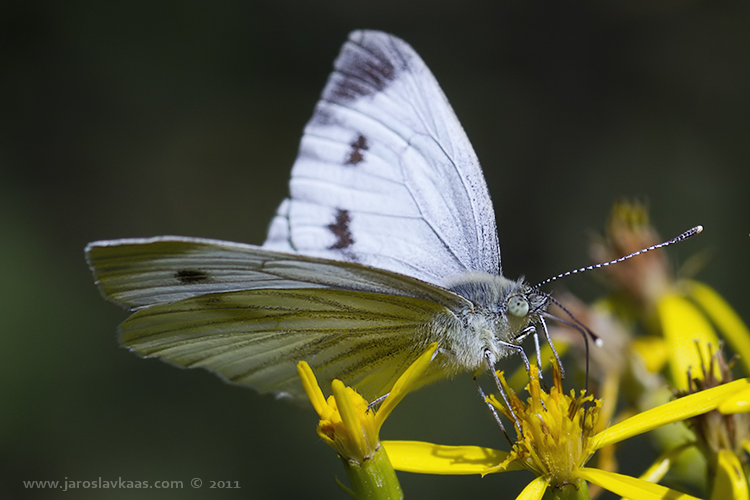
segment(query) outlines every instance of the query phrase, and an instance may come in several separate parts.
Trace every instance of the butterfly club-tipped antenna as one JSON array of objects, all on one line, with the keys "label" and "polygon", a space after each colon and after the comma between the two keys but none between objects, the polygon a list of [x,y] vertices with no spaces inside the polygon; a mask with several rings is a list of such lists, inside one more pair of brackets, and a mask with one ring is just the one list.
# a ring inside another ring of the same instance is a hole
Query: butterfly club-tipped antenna
[{"label": "butterfly club-tipped antenna", "polygon": [[605,267],[622,262],[642,254],[668,246],[685,240],[703,231],[703,226],[699,225],[683,233],[676,237],[662,243],[650,246],[627,255],[609,261],[580,268],[575,270],[562,273],[536,284],[532,288],[537,289],[561,278],[588,271]]},{"label": "butterfly club-tipped antenna", "polygon": [[[665,242],[650,246],[624,256],[605,262],[583,267],[556,275],[533,286],[532,289],[538,289],[561,278],[608,266],[619,263],[654,250],[660,249],[685,240],[703,231],[703,226],[698,225]],[[549,318],[573,328],[580,332],[584,339],[586,356],[585,377],[585,386],[586,392],[588,392],[589,370],[589,337],[593,340],[596,345],[600,347],[602,343],[601,339],[584,324],[580,321],[563,305],[548,294],[545,294],[549,300],[562,310],[572,321],[568,321],[548,313],[543,314]],[[547,340],[552,345],[551,341],[548,336]],[[556,356],[557,360],[559,364],[559,358]]]}]

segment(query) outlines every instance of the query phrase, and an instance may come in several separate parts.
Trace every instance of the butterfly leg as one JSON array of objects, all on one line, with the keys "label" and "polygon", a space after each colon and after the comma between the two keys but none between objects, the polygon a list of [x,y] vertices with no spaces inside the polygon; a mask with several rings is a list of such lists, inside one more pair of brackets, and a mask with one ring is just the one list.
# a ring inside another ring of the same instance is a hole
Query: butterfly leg
[{"label": "butterfly leg", "polygon": [[519,335],[515,337],[515,341],[519,343],[527,337],[527,336],[532,335],[534,340],[537,363],[539,370],[539,379],[542,380],[542,371],[541,356],[539,338],[537,330],[534,325],[530,325],[519,333]]},{"label": "butterfly leg", "polygon": [[535,326],[531,325],[522,330],[518,335],[514,337],[515,342],[520,342],[524,340],[525,338],[531,334],[535,333]]},{"label": "butterfly leg", "polygon": [[[546,340],[550,346],[560,370],[562,378],[566,377],[565,376],[565,372],[559,356],[551,339],[547,326],[546,322],[543,317],[539,316],[539,320],[543,330]],[[587,356],[587,363],[588,361],[588,354]]]},{"label": "butterfly leg", "polygon": [[[530,364],[528,358],[523,349],[522,346],[512,343],[497,340],[498,344],[502,345],[502,346],[512,350],[519,354],[523,360],[527,373],[531,372],[530,371]],[[485,351],[485,358],[488,354],[488,351]],[[495,365],[491,365],[490,368],[493,369]]]},{"label": "butterfly leg", "polygon": [[541,350],[540,349],[539,336],[536,328],[534,328],[533,335],[534,342],[535,346],[537,363],[538,370],[538,374],[540,381],[543,379],[542,368]]},{"label": "butterfly leg", "polygon": [[367,411],[369,411],[379,404],[389,396],[390,392],[389,392],[375,399],[367,405]]},{"label": "butterfly leg", "polygon": [[497,423],[501,429],[506,439],[512,447],[513,446],[513,442],[510,438],[494,406],[488,401],[487,397],[477,379],[478,372],[475,373],[473,378],[480,396],[490,410],[494,417]]},{"label": "butterfly leg", "polygon": [[[514,420],[515,426],[518,432],[518,438],[523,439],[524,434],[520,423],[510,403],[508,396],[505,391],[496,372],[494,363],[490,352],[486,349],[485,354],[485,358],[488,367],[495,381],[496,385],[506,407]],[[521,347],[513,344],[507,344],[520,351],[526,364],[527,370],[529,369],[528,359],[527,358]]]}]

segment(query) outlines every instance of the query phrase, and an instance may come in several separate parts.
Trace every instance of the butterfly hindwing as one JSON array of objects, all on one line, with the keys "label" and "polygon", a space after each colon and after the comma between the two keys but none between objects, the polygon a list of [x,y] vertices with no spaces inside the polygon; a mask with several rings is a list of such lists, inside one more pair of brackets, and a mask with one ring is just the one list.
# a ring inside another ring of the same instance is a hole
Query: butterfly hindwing
[{"label": "butterfly hindwing", "polygon": [[200,295],[169,304],[161,304],[136,311],[121,327],[121,339],[124,344],[144,356],[157,356],[183,367],[205,367],[233,382],[251,386],[262,392],[271,392],[296,398],[303,396],[295,365],[304,359],[313,367],[318,378],[329,382],[336,377],[355,387],[369,399],[385,395],[400,374],[409,366],[431,341],[429,324],[437,315],[449,313],[441,306],[428,300],[379,294],[325,289],[261,289]]},{"label": "butterfly hindwing", "polygon": [[459,122],[432,74],[412,48],[400,39],[381,32],[358,31],[351,34],[334,65],[334,69],[304,133],[290,183],[290,196],[279,208],[264,246],[272,249],[364,264],[397,272],[439,284],[448,276],[471,270],[498,274],[500,269],[499,253],[493,208],[477,158]]}]

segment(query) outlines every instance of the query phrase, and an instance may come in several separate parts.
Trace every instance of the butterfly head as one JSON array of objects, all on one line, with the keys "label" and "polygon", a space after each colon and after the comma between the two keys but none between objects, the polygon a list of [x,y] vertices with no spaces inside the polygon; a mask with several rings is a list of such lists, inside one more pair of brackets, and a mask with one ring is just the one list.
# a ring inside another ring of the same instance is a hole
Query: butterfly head
[{"label": "butterfly head", "polygon": [[518,335],[524,329],[532,324],[538,323],[541,316],[546,310],[549,304],[549,296],[537,288],[531,286],[522,278],[516,281],[510,281],[506,292],[501,298],[504,311],[504,316],[510,327],[512,340],[514,335]]},{"label": "butterfly head", "polygon": [[464,321],[478,329],[491,331],[493,339],[501,344],[514,343],[528,326],[537,323],[549,304],[549,296],[537,288],[531,286],[522,278],[514,281],[504,277],[481,273],[471,273],[460,277],[451,283],[450,290],[468,300],[472,305],[470,310],[465,311]]},{"label": "butterfly head", "polygon": [[527,316],[530,310],[530,305],[529,300],[526,296],[522,294],[523,295],[514,295],[510,296],[506,302],[506,307],[507,313],[511,316],[515,317],[522,318]]}]

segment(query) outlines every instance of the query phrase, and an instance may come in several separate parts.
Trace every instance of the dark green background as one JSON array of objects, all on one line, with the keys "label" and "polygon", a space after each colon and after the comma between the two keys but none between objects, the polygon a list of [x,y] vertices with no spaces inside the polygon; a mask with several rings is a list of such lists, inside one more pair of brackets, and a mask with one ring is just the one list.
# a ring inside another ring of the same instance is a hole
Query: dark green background
[{"label": "dark green background", "polygon": [[[0,333],[0,498],[345,498],[331,478],[344,473],[335,456],[316,436],[313,412],[225,384],[203,371],[181,371],[154,360],[144,361],[116,346],[115,327],[127,314],[99,298],[83,259],[83,245],[95,239],[176,234],[261,243],[274,209],[283,196],[299,138],[346,33],[359,27],[390,31],[410,42],[431,68],[457,112],[481,159],[495,204],[506,275],[526,275],[533,282],[586,263],[589,232],[602,227],[612,202],[623,196],[645,198],[664,237],[701,223],[706,233],[671,252],[678,263],[701,249],[713,256],[699,277],[722,291],[741,312],[748,307],[748,163],[750,159],[750,9],[745,2],[705,1],[540,2],[536,1],[406,1],[37,2],[5,0],[0,7]],[[505,446],[467,376],[420,391],[406,399],[382,430],[385,439],[426,439],[448,444]],[[514,498],[531,475],[520,472],[505,476],[444,478],[402,474],[408,497]],[[184,490],[24,491],[21,479],[65,479],[183,480]],[[593,299],[601,289],[582,276],[557,285]],[[239,481],[240,490],[208,490],[209,480]],[[622,463],[624,471],[641,472],[646,458]],[[187,483],[196,476],[204,481],[202,490],[192,490]]]}]

